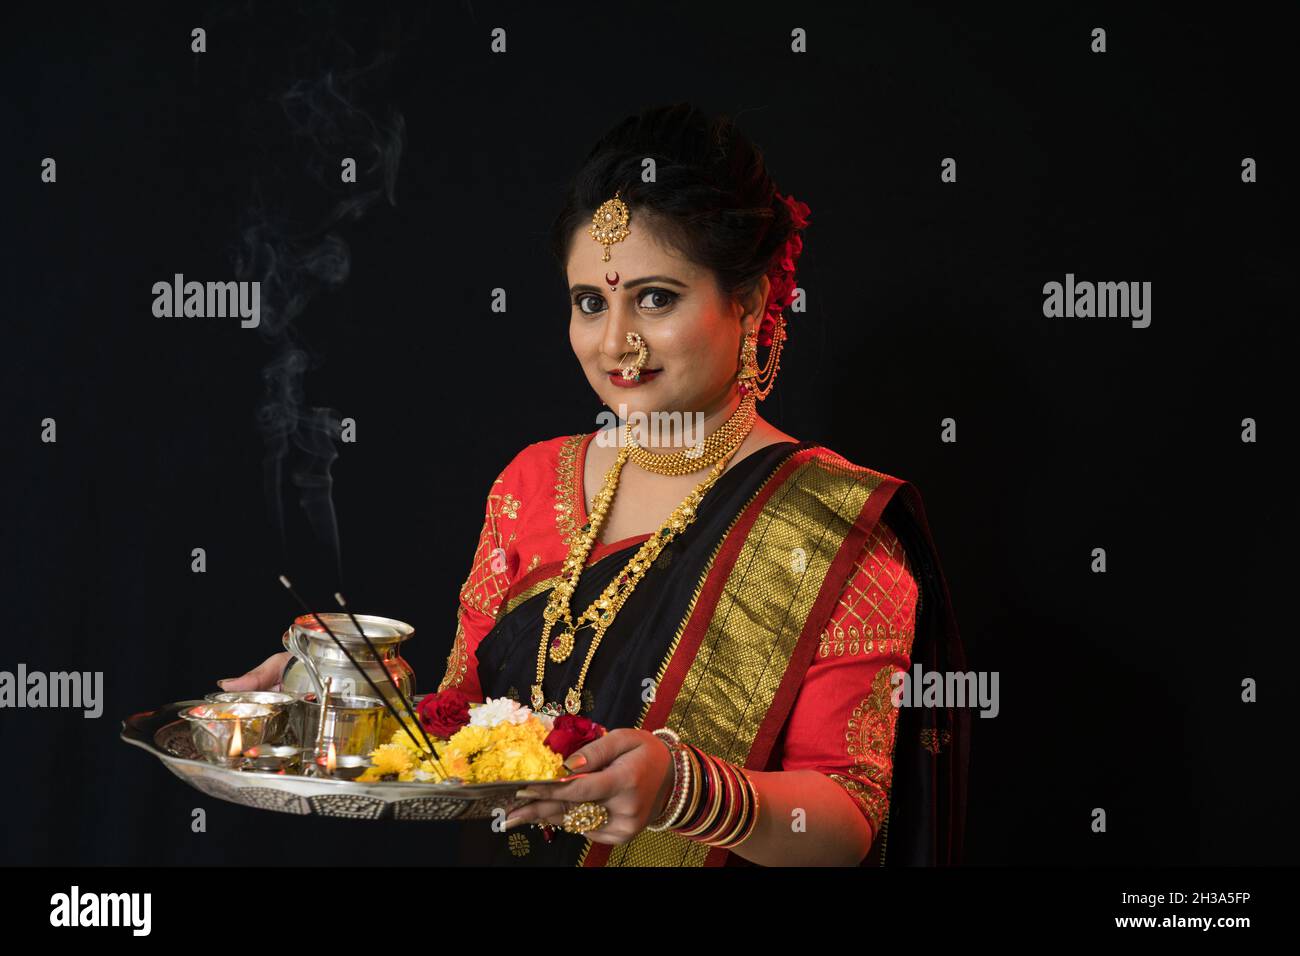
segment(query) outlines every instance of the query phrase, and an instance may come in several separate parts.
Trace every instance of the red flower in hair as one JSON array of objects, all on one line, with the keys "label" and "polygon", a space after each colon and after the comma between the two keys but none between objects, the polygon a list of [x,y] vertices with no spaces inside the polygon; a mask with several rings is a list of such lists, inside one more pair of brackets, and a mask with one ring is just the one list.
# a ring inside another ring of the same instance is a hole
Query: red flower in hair
[{"label": "red flower in hair", "polygon": [[795,229],[801,230],[807,226],[809,220],[808,216],[811,210],[808,205],[800,201],[796,200],[791,196],[782,196],[778,193],[778,198],[787,205],[791,215]]},{"label": "red flower in hair", "polygon": [[789,196],[781,196],[778,192],[777,199],[786,205],[791,217],[794,231],[782,250],[776,254],[768,274],[771,285],[766,313],[759,326],[757,340],[759,346],[770,347],[777,324],[777,317],[794,299],[796,263],[802,251],[802,237],[799,231],[806,227],[810,210],[808,205]]}]

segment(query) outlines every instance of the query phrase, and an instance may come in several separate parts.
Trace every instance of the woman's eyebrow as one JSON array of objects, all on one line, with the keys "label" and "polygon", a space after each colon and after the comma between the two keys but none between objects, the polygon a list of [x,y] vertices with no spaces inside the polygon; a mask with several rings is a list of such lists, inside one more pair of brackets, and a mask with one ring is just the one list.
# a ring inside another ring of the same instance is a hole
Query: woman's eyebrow
[{"label": "woman's eyebrow", "polygon": [[[677,279],[667,276],[649,276],[627,281],[623,284],[625,288],[633,288],[651,282],[658,282],[676,285],[682,288],[688,288],[687,284]],[[570,288],[571,293],[579,291],[601,292],[605,290],[594,286],[583,284],[576,284]]]}]

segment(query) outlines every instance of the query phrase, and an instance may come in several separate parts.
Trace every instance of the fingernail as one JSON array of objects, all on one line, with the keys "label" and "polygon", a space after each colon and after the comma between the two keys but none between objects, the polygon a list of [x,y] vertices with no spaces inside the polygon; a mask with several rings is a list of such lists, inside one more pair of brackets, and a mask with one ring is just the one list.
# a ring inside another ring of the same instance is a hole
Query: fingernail
[{"label": "fingernail", "polygon": [[226,684],[235,678],[228,678],[226,679],[219,680],[215,683],[224,690]]},{"label": "fingernail", "polygon": [[565,760],[564,764],[567,769],[574,770],[586,765],[588,761],[584,755],[578,754],[574,754]]},{"label": "fingernail", "polygon": [[516,798],[540,799],[542,794],[533,790],[525,788],[520,790],[515,793]]}]

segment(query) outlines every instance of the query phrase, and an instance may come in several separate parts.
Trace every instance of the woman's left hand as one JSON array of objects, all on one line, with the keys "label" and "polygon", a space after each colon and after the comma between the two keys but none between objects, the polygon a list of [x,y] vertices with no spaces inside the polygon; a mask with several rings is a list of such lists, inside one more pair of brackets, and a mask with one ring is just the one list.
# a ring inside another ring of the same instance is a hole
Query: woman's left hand
[{"label": "woman's left hand", "polygon": [[643,729],[621,728],[609,732],[583,746],[568,758],[566,765],[571,767],[579,756],[587,761],[574,768],[577,772],[561,781],[531,784],[517,795],[537,798],[507,815],[507,829],[528,822],[545,823],[561,827],[565,813],[578,803],[591,802],[603,805],[609,814],[609,822],[597,829],[588,831],[582,835],[596,843],[620,844],[628,842],[662,813],[670,794],[673,781],[672,757],[664,741]]}]

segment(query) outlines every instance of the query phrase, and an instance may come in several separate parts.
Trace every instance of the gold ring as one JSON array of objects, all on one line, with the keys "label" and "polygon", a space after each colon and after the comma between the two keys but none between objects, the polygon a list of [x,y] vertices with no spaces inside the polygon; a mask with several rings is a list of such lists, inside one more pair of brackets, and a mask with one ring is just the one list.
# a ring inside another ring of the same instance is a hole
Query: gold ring
[{"label": "gold ring", "polygon": [[609,812],[604,806],[591,802],[586,802],[577,805],[565,813],[562,823],[562,829],[568,832],[581,834],[598,829],[609,822]]}]

